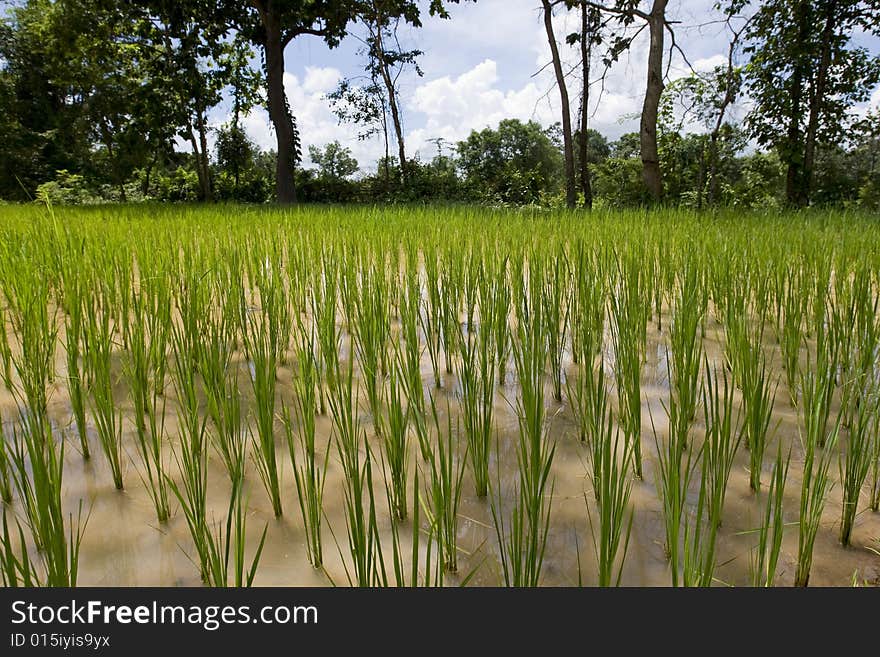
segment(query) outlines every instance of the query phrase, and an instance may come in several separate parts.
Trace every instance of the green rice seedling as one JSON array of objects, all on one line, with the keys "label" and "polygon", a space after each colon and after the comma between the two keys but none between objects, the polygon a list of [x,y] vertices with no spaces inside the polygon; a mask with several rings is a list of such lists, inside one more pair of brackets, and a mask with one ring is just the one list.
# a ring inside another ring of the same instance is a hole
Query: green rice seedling
[{"label": "green rice seedling", "polygon": [[742,398],[744,443],[749,450],[750,464],[750,488],[756,492],[760,492],[763,461],[775,400],[778,382],[774,385],[771,381],[765,355],[758,341],[752,342],[747,336],[745,330],[737,324],[730,324],[728,332],[728,341],[734,358],[733,370],[735,379],[739,382]]},{"label": "green rice seedling", "polygon": [[405,284],[402,288],[398,304],[401,322],[402,343],[393,342],[394,364],[407,404],[407,414],[416,434],[422,458],[427,461],[431,451],[428,435],[421,367],[422,350],[419,339],[419,328],[421,303],[420,296],[420,288],[416,263],[410,262],[405,277]]},{"label": "green rice seedling", "polygon": [[320,357],[318,363],[318,390],[319,408],[321,415],[326,413],[324,386],[331,387],[335,383],[330,379],[338,370],[339,347],[341,338],[337,324],[338,288],[338,267],[333,258],[332,254],[322,253],[322,275],[319,280],[313,281],[311,298],[312,302],[312,314],[315,324]]},{"label": "green rice seedling", "polygon": [[880,439],[876,435],[873,442],[873,450],[871,470],[871,479],[869,487],[869,505],[872,511],[877,512],[880,507]]},{"label": "green rice seedling", "polygon": [[[492,513],[502,570],[502,575],[505,586],[520,587],[537,587],[540,583],[549,530],[551,504],[544,501],[543,497],[537,500],[526,488],[527,484],[521,480],[518,485],[517,494],[509,520],[506,524],[501,506],[500,492],[493,492],[490,508]],[[552,461],[552,448],[545,457],[545,464]],[[549,474],[548,466],[542,483],[546,484]],[[500,490],[500,473],[496,487]]]},{"label": "green rice seedling", "polygon": [[584,362],[576,375],[567,380],[566,384],[568,397],[570,401],[573,415],[578,426],[579,439],[592,445],[596,437],[602,430],[603,419],[606,411],[608,395],[605,371],[604,360],[600,360],[599,364],[595,367],[590,363]]},{"label": "green rice seedling", "polygon": [[65,323],[65,350],[67,370],[68,395],[79,439],[80,448],[84,459],[90,458],[86,418],[86,408],[88,396],[88,383],[85,378],[85,369],[82,364],[82,348],[85,318],[84,309],[82,276],[73,272],[65,282],[64,294],[66,310]]},{"label": "green rice seedling", "polygon": [[433,421],[437,437],[433,444],[430,460],[430,477],[427,483],[428,518],[436,536],[438,553],[437,558],[441,566],[440,570],[446,572],[457,572],[458,566],[457,522],[466,454],[456,458],[459,440],[457,430],[453,430],[451,414],[447,413],[447,421],[445,431],[441,426],[434,400],[432,396],[430,402]]},{"label": "green rice seedling", "polygon": [[511,308],[511,293],[507,278],[507,256],[497,266],[496,270],[492,274],[487,286],[491,300],[490,306],[492,310],[489,318],[483,318],[484,323],[487,319],[491,322],[495,353],[495,359],[499,385],[504,385],[511,346],[511,337],[509,319]]},{"label": "green rice seedling", "polygon": [[[440,557],[435,557],[433,543],[438,534],[436,523],[430,520],[432,514],[428,513],[429,522],[425,528],[421,527],[421,508],[425,503],[420,496],[420,482],[418,468],[413,477],[411,498],[412,504],[411,550],[408,569],[401,543],[402,523],[391,523],[392,553],[394,571],[394,582],[397,587],[411,586],[443,587],[446,569],[442,557],[442,551],[438,550]],[[425,543],[424,558],[421,557],[422,533],[426,536]],[[389,506],[389,513],[393,514],[393,509]],[[407,580],[407,570],[409,570],[409,579]]]},{"label": "green rice seedling", "polygon": [[11,357],[21,387],[10,384],[9,389],[18,399],[20,404],[26,404],[31,412],[41,417],[46,417],[48,407],[47,390],[53,377],[57,327],[56,312],[49,312],[49,292],[48,281],[42,272],[29,268],[12,276],[10,282],[12,293],[7,292],[7,298],[12,309],[11,318],[14,332],[17,338],[19,348]]},{"label": "green rice seedling", "polygon": [[361,271],[360,290],[352,290],[354,315],[354,337],[369,405],[377,432],[381,424],[381,380],[383,363],[387,357],[385,353],[390,332],[388,297],[384,273],[376,263],[371,263],[368,270]]},{"label": "green rice seedling", "polygon": [[295,482],[301,514],[306,534],[306,541],[309,560],[316,569],[323,566],[323,555],[321,529],[323,516],[323,499],[329,455],[329,445],[324,449],[323,461],[317,453],[315,416],[317,412],[316,392],[318,387],[317,367],[310,350],[304,344],[297,356],[299,376],[294,378],[294,387],[296,394],[294,407],[298,426],[295,437],[288,407],[282,408],[282,416]]},{"label": "green rice seedling", "polygon": [[274,430],[277,375],[277,358],[278,350],[274,331],[271,327],[272,321],[265,313],[260,320],[250,313],[247,319],[247,327],[242,330],[254,398],[254,412],[256,423],[256,431],[252,436],[254,451],[254,458],[260,478],[269,497],[276,517],[282,516],[282,506],[280,489],[281,483],[275,448]]},{"label": "green rice seedling", "polygon": [[6,505],[11,505],[13,500],[13,488],[12,465],[10,450],[7,440],[6,432],[3,424],[2,413],[0,413],[0,500]]},{"label": "green rice seedling", "polygon": [[655,428],[654,438],[658,456],[655,478],[661,502],[661,511],[664,519],[665,539],[665,551],[670,564],[672,585],[676,587],[681,584],[681,543],[687,494],[694,472],[699,460],[699,454],[695,457],[692,441],[682,443],[674,433],[670,434],[664,442],[660,439]]},{"label": "green rice seedling", "polygon": [[134,422],[138,447],[144,472],[141,476],[156,511],[158,522],[167,521],[170,512],[169,508],[167,486],[164,474],[163,449],[165,418],[165,398],[160,398],[151,378],[153,371],[151,364],[153,350],[160,349],[164,352],[167,339],[167,326],[161,322],[160,316],[147,312],[141,297],[135,294],[131,306],[134,318],[127,326],[128,336],[126,357],[123,364],[123,371],[131,392],[135,415]]},{"label": "green rice seedling", "polygon": [[758,530],[758,543],[752,551],[750,562],[750,570],[753,587],[770,587],[774,585],[785,525],[784,518],[784,490],[787,479],[790,461],[790,452],[783,461],[781,443],[778,449],[762,518],[762,523]]},{"label": "green rice seedling", "polygon": [[878,412],[880,405],[876,387],[872,384],[868,384],[863,397],[856,405],[854,422],[850,430],[848,439],[839,456],[839,469],[842,492],[841,518],[839,540],[845,546],[849,546],[862,489],[867,478],[876,450],[875,444],[878,440]]},{"label": "green rice seedling", "polygon": [[642,479],[641,430],[641,369],[645,358],[648,305],[645,294],[645,283],[642,271],[643,258],[634,253],[626,253],[622,264],[618,263],[620,283],[615,293],[610,295],[612,320],[611,329],[615,363],[614,369],[620,406],[619,417],[625,438],[633,445],[633,465],[636,476]]},{"label": "green rice seedling", "polygon": [[221,315],[206,318],[202,344],[198,354],[198,367],[202,377],[208,415],[211,419],[215,431],[211,434],[214,446],[226,469],[232,485],[243,480],[244,472],[246,444],[245,431],[242,421],[241,398],[238,388],[238,371],[232,361],[235,347],[235,309],[228,306],[237,303],[233,297],[229,297]]},{"label": "green rice seedling", "polygon": [[[21,413],[21,431],[13,431],[12,471],[17,495],[24,512],[26,524],[37,550],[40,572],[34,578],[40,586],[59,587],[75,587],[77,582],[80,548],[87,518],[83,521],[81,501],[75,521],[71,513],[66,526],[62,503],[63,463],[64,459],[64,436],[56,443],[49,424],[37,414],[29,410]],[[19,571],[30,572],[34,569],[26,563],[24,555],[19,561]],[[21,531],[18,538],[24,539]]]},{"label": "green rice seedling", "polygon": [[440,271],[437,251],[425,251],[424,259],[427,293],[424,305],[424,311],[420,315],[420,320],[425,339],[427,350],[431,363],[435,387],[439,389],[442,384],[440,372],[440,352],[442,336],[442,297],[440,283]]},{"label": "green rice seedling", "polygon": [[[208,567],[204,583],[214,587],[251,587],[253,583],[265,543],[268,524],[264,527],[261,538],[249,565],[246,560],[246,511],[247,503],[242,498],[242,482],[238,481],[233,484],[228,505],[225,525],[216,525],[213,530],[204,525],[199,525],[207,531],[199,540],[203,541],[206,547],[208,558]],[[230,573],[230,554],[233,559]]]},{"label": "green rice seedling", "polygon": [[458,326],[459,339],[464,329],[469,333],[476,329],[475,321],[478,301],[481,297],[485,300],[485,295],[481,293],[481,281],[485,280],[486,276],[485,266],[483,262],[482,254],[478,252],[478,245],[471,245],[467,260],[462,263],[462,288],[461,295],[464,311],[464,319],[463,326]]},{"label": "green rice seedling", "polygon": [[13,355],[6,326],[7,322],[7,311],[3,304],[2,299],[0,299],[0,376],[6,388],[11,390],[13,386],[12,377]]},{"label": "green rice seedling", "polygon": [[207,519],[207,450],[206,439],[207,417],[201,415],[196,379],[198,354],[194,349],[194,343],[184,324],[172,324],[172,379],[177,397],[179,434],[178,449],[173,451],[180,475],[181,485],[177,484],[166,471],[165,478],[167,484],[179,502],[196,550],[201,577],[206,582],[211,570],[210,535]]},{"label": "green rice seedling", "polygon": [[463,293],[463,277],[464,263],[461,255],[458,251],[450,249],[444,254],[444,266],[440,272],[441,284],[441,294],[440,317],[442,329],[443,347],[446,374],[453,374],[453,356],[458,353],[458,340],[460,336],[460,327],[459,314]]},{"label": "green rice seedling", "polygon": [[547,344],[543,325],[541,268],[529,268],[529,292],[521,296],[517,324],[517,338],[514,342],[513,353],[521,392],[516,405],[519,428],[517,451],[519,474],[517,495],[509,522],[505,523],[498,495],[500,491],[500,473],[497,491],[493,494],[491,508],[500,553],[503,579],[507,586],[539,586],[547,542],[552,502],[552,486],[548,499],[546,495],[555,448],[546,438],[544,423],[544,374]]},{"label": "green rice seedling", "polygon": [[742,440],[742,432],[739,427],[739,414],[734,414],[734,401],[735,387],[729,384],[726,371],[721,370],[720,376],[717,368],[710,369],[707,357],[705,367],[705,374],[702,391],[705,427],[705,438],[703,450],[703,468],[707,476],[708,516],[717,526],[721,526],[727,488],[734,460]]},{"label": "green rice seedling", "polygon": [[[587,441],[591,451],[591,476],[594,494],[598,504],[602,488],[605,484],[601,482],[602,470],[596,467],[604,464],[604,452],[610,439],[607,433],[611,425],[606,421],[612,414],[610,410],[608,399],[608,389],[604,367],[604,362],[600,361],[597,372],[593,374],[592,388],[584,392],[579,391],[575,392],[575,399],[585,396],[589,400],[584,404],[585,410],[576,412],[579,418],[583,412],[588,417],[579,419],[581,430],[588,435]],[[576,381],[580,382],[583,376],[579,376]]]},{"label": "green rice seedling", "polygon": [[[113,340],[114,333],[110,323],[110,312],[105,308],[96,307],[90,312],[86,332],[86,354],[90,374],[92,397],[92,412],[98,438],[111,470],[114,485],[117,490],[122,490],[124,486],[122,470],[122,433],[123,429],[122,412],[117,408],[113,390],[114,382],[112,370]],[[105,305],[108,301],[106,289],[102,300]]]},{"label": "green rice seedling", "polygon": [[39,586],[38,574],[29,554],[25,534],[20,522],[16,519],[17,537],[11,532],[7,519],[7,511],[5,505],[2,510],[3,518],[3,531],[0,537],[0,582],[5,588],[28,587]]},{"label": "green rice seedling", "polygon": [[353,385],[352,367],[350,361],[346,373],[338,377],[329,399],[337,451],[345,478],[344,487],[344,500],[348,541],[348,550],[351,560],[350,566],[343,560],[346,576],[350,585],[365,587],[382,585],[387,583],[380,539],[377,525],[372,470],[372,455],[363,429],[357,419],[358,395]]},{"label": "green rice seedling", "polygon": [[[291,319],[289,302],[284,284],[281,248],[279,243],[261,244],[261,248],[254,251],[254,257],[260,260],[253,264],[251,278],[259,292],[260,308],[264,326],[263,330],[267,333],[267,340],[272,349],[275,362],[285,363],[286,353],[290,340]],[[295,264],[290,270],[296,270]],[[291,272],[290,276],[297,276]]]},{"label": "green rice seedling", "polygon": [[800,369],[799,356],[804,337],[804,324],[807,308],[808,296],[804,295],[803,284],[804,279],[803,263],[795,263],[788,266],[782,302],[783,316],[781,335],[778,336],[782,354],[790,398],[793,406],[797,405],[798,401],[797,386]]},{"label": "green rice seedling", "polygon": [[[681,582],[684,587],[708,587],[712,585],[716,563],[716,547],[718,523],[711,515],[711,471],[704,465],[701,470],[699,495],[697,505],[693,515],[688,517],[686,510],[683,530],[682,551]],[[700,457],[705,458],[705,451],[701,450]]]},{"label": "green rice seedling", "polygon": [[409,465],[409,415],[402,402],[400,375],[396,366],[391,371],[389,380],[385,426],[381,432],[383,448],[384,463],[387,467],[390,478],[388,482],[389,503],[394,511],[394,517],[403,521],[407,514],[407,484]]},{"label": "green rice seedling", "polygon": [[832,333],[836,334],[831,340],[841,345],[840,349],[846,370],[843,380],[842,402],[844,402],[845,426],[851,426],[861,392],[860,387],[875,375],[875,360],[880,340],[880,322],[878,322],[878,307],[880,296],[875,296],[873,292],[870,272],[866,266],[860,266],[853,275],[851,283],[845,278],[838,278],[846,286],[845,291],[835,292],[835,298],[845,300],[834,305],[843,308],[843,312],[833,312]]},{"label": "green rice seedling", "polygon": [[612,413],[604,405],[598,423],[601,428],[591,439],[591,469],[590,476],[598,509],[596,523],[589,511],[590,505],[585,495],[595,553],[598,565],[598,583],[600,587],[619,586],[628,549],[633,520],[633,510],[629,503],[632,485],[631,472],[632,445],[625,440],[620,444],[620,430],[614,426]]},{"label": "green rice seedling", "polygon": [[542,291],[544,298],[542,304],[545,314],[543,319],[548,345],[547,349],[551,380],[553,388],[554,399],[558,402],[562,402],[563,361],[565,345],[565,337],[568,331],[569,317],[569,304],[567,298],[568,276],[568,265],[563,251],[554,257],[547,276],[544,277],[544,286]]},{"label": "green rice seedling", "polygon": [[677,442],[682,445],[686,442],[695,417],[698,403],[701,355],[703,350],[699,330],[704,310],[700,305],[701,300],[699,275],[694,261],[688,261],[680,281],[670,329],[671,358],[667,357],[670,386],[670,432],[675,434]]},{"label": "green rice seedling", "polygon": [[[821,386],[816,380],[818,375],[812,372],[802,377],[804,429],[802,436],[802,441],[805,457],[800,501],[798,557],[795,579],[795,586],[808,586],[813,555],[813,548],[828,494],[833,485],[828,473],[839,434],[840,418],[827,436],[822,423],[822,417],[825,413],[825,404],[822,395],[812,391],[821,390]],[[825,438],[825,448],[820,447],[820,435]]]},{"label": "green rice seedling", "polygon": [[495,364],[490,327],[482,324],[477,332],[460,336],[458,342],[460,353],[459,381],[461,386],[460,403],[471,468],[478,498],[488,495],[489,477],[490,444],[492,433],[495,375]]},{"label": "green rice seedling", "polygon": [[596,355],[601,349],[604,330],[607,284],[598,256],[587,251],[582,241],[577,246],[573,279],[573,290],[571,296],[571,331],[572,355],[575,363],[582,362],[586,365],[591,365]]},{"label": "green rice seedling", "polygon": [[811,387],[809,391],[801,391],[805,403],[809,403],[811,409],[815,409],[815,413],[804,413],[804,419],[808,422],[816,422],[815,432],[818,437],[818,444],[820,448],[824,447],[828,432],[827,428],[831,412],[833,399],[836,388],[839,360],[839,345],[834,339],[833,335],[826,328],[826,322],[822,321],[815,327],[816,339],[816,350],[813,367],[816,374],[810,381]]}]

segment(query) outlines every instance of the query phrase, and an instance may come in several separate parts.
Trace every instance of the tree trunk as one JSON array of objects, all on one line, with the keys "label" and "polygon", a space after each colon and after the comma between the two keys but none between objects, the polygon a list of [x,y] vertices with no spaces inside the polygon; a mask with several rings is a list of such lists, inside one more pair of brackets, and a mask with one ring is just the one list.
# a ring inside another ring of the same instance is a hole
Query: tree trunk
[{"label": "tree trunk", "polygon": [[800,168],[800,157],[796,152],[800,146],[800,107],[803,82],[802,73],[798,65],[792,77],[791,102],[792,102],[789,126],[787,133],[787,152],[785,156],[787,163],[786,188],[786,195],[787,203],[792,206],[799,206]]},{"label": "tree trunk", "polygon": [[[794,64],[794,69],[791,77],[792,83],[790,92],[791,100],[791,109],[787,134],[785,160],[787,164],[786,187],[786,196],[787,204],[793,207],[802,207],[803,203],[802,186],[803,173],[802,142],[800,125],[804,80],[804,65],[801,57]],[[806,37],[807,27],[806,13],[804,3],[800,2],[797,6],[798,34],[798,43],[802,45]]]},{"label": "tree trunk", "polygon": [[718,174],[718,142],[719,132],[714,130],[710,135],[709,158],[708,186],[707,195],[707,203],[712,206],[717,205],[718,191],[718,184],[717,180]]},{"label": "tree trunk", "polygon": [[562,121],[566,190],[566,207],[571,208],[576,207],[576,190],[574,164],[574,156],[572,140],[572,129],[570,113],[569,97],[552,23],[552,9],[549,0],[542,0],[544,11],[544,24],[550,48],[557,85],[559,89],[562,108]]},{"label": "tree trunk", "polygon": [[651,12],[647,18],[650,34],[650,40],[646,89],[640,123],[640,138],[641,158],[643,166],[643,180],[654,202],[662,200],[663,192],[657,136],[657,121],[659,104],[664,87],[663,78],[663,58],[665,19],[665,10],[669,0],[654,0]]},{"label": "tree trunk", "polygon": [[727,109],[734,99],[736,94],[734,87],[734,70],[733,57],[740,36],[745,28],[743,26],[734,36],[729,46],[726,76],[726,83],[725,94],[720,105],[714,126],[710,135],[708,185],[707,202],[711,206],[717,204],[718,196],[718,166],[719,162],[718,141]]},{"label": "tree trunk", "polygon": [[210,171],[207,141],[207,128],[204,113],[200,106],[197,119],[197,125],[199,136],[200,149],[197,154],[198,164],[202,171],[202,194],[203,200],[209,202],[213,200],[212,185]]},{"label": "tree trunk", "polygon": [[700,143],[698,177],[697,209],[702,209],[703,203],[704,190],[706,182],[705,142],[701,137]]},{"label": "tree trunk", "polygon": [[377,14],[375,18],[375,45],[374,56],[378,59],[380,73],[387,93],[398,149],[401,183],[405,185],[407,179],[405,142],[402,125],[401,115],[397,101],[397,91],[386,60],[382,35],[383,21],[382,17]]},{"label": "tree trunk", "polygon": [[144,197],[148,196],[151,178],[151,174],[153,169],[156,165],[158,158],[158,153],[154,152],[146,167],[144,179],[142,186],[142,194]]},{"label": "tree trunk", "polygon": [[821,110],[822,102],[826,93],[827,79],[831,61],[831,50],[835,24],[834,20],[837,8],[837,2],[833,0],[827,5],[825,20],[821,37],[821,54],[814,92],[811,96],[804,154],[804,161],[801,185],[801,199],[804,205],[809,204],[812,185],[813,172],[815,157],[816,138]]},{"label": "tree trunk", "polygon": [[278,204],[296,203],[296,193],[294,181],[295,146],[295,132],[289,112],[283,85],[284,65],[283,53],[286,43],[282,36],[279,13],[271,1],[254,0],[254,4],[259,11],[265,34],[264,47],[268,104],[268,111],[275,130],[277,147],[276,172],[276,193]]},{"label": "tree trunk", "polygon": [[188,135],[195,159],[196,171],[198,179],[200,200],[207,200],[206,192],[207,184],[205,177],[205,173],[202,166],[199,143],[196,138],[195,133],[191,125],[188,128]]},{"label": "tree trunk", "polygon": [[579,146],[581,190],[584,196],[584,203],[586,208],[591,209],[593,201],[590,172],[588,160],[589,90],[589,80],[590,74],[592,42],[592,32],[589,17],[589,10],[587,4],[583,3],[581,7],[582,28],[581,39],[582,73],[583,79],[582,102],[580,121],[580,141]]}]

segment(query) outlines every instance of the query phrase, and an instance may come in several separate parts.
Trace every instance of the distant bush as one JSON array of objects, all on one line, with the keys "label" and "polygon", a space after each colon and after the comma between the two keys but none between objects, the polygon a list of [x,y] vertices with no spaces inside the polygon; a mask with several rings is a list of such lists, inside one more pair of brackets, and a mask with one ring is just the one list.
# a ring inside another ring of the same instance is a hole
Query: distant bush
[{"label": "distant bush", "polygon": [[36,188],[36,201],[51,205],[72,205],[91,204],[105,202],[104,198],[94,193],[88,186],[84,177],[78,174],[73,174],[63,169],[56,172],[55,179],[41,184]]}]

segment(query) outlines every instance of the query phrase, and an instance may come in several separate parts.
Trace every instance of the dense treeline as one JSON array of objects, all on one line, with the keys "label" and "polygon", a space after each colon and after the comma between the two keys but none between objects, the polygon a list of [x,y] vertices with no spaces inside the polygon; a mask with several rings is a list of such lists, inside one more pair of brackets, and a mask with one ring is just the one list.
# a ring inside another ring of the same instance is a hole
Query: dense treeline
[{"label": "dense treeline", "polygon": [[[472,134],[459,144],[438,144],[433,158],[407,155],[398,80],[404,69],[417,70],[420,51],[402,51],[396,32],[404,26],[419,28],[425,13],[449,18],[442,0],[347,0],[339,2],[156,0],[135,3],[100,0],[29,0],[11,5],[0,26],[0,198],[19,201],[37,198],[64,203],[143,200],[178,201],[310,202],[455,201],[513,205],[628,206],[659,202],[698,208],[717,205],[748,207],[828,205],[880,208],[880,116],[877,109],[859,115],[852,107],[869,99],[880,79],[880,57],[857,44],[854,35],[880,34],[880,1],[733,0],[717,5],[718,21],[728,27],[728,62],[722,66],[670,81],[666,78],[676,22],[666,16],[666,2],[541,0],[562,108],[560,123],[547,127],[511,119]],[[383,139],[386,154],[370,172],[339,142],[308,148],[313,168],[303,168],[302,136],[282,85],[285,47],[301,35],[317,35],[331,48],[355,31],[363,41],[364,75],[343,81],[326,99],[341,121],[358,125],[361,136]],[[639,131],[610,141],[589,126],[590,90],[632,43],[642,23],[652,35]],[[267,108],[278,145],[261,152],[241,127],[240,118],[258,105]],[[552,15],[563,10],[579,16],[577,33],[554,35]],[[209,127],[208,114],[225,99],[232,102],[231,117],[221,128]],[[580,59],[581,97],[571,91],[570,55]],[[740,123],[733,121],[731,107],[747,97],[749,110]]]}]

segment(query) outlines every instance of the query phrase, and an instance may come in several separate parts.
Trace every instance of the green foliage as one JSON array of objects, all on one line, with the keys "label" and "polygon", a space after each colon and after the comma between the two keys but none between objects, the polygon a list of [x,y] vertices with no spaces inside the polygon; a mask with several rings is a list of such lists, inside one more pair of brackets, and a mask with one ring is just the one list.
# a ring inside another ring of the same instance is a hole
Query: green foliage
[{"label": "green foliage", "polygon": [[471,134],[468,139],[458,144],[459,166],[463,173],[464,183],[477,195],[488,201],[508,204],[528,204],[540,202],[542,190],[557,189],[561,178],[562,159],[559,150],[553,143],[547,131],[534,121],[523,123],[514,119],[501,120],[496,130],[488,128]]},{"label": "green foliage", "polygon": [[321,148],[314,146],[309,146],[309,155],[312,161],[318,168],[320,177],[332,182],[337,182],[348,178],[358,171],[358,162],[353,157],[350,149],[342,146],[338,141],[333,141]]}]

